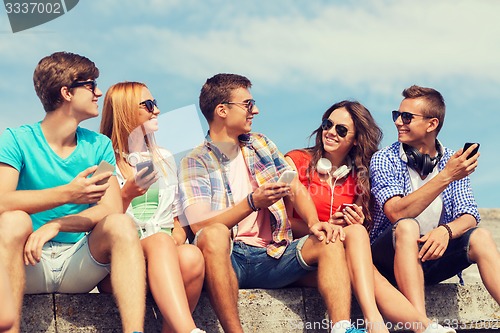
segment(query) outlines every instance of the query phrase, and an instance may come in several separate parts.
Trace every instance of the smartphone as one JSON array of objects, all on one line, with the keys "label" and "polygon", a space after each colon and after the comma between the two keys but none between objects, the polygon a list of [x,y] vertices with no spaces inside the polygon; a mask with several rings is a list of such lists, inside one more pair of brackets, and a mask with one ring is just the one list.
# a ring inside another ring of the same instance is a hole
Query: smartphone
[{"label": "smartphone", "polygon": [[[115,169],[115,167],[111,164],[103,160],[104,161],[101,161],[96,170],[91,177],[93,177],[104,172],[113,172]],[[102,185],[106,183],[109,179],[109,177],[96,182],[96,185]]]},{"label": "smartphone", "polygon": [[295,177],[296,177],[297,173],[296,171],[288,170],[286,170],[280,177],[278,181],[279,182],[283,182],[289,184],[292,182]]},{"label": "smartphone", "polygon": [[343,210],[348,207],[352,207],[355,205],[353,204],[349,204],[343,203],[340,208],[339,211],[343,211]]},{"label": "smartphone", "polygon": [[[477,143],[477,147],[467,156],[467,159],[471,158],[473,156],[478,153],[479,148],[480,144],[478,143]],[[464,144],[463,150],[464,152],[472,145],[476,143],[472,143],[468,142]]]},{"label": "smartphone", "polygon": [[153,160],[148,160],[146,161],[137,163],[136,166],[136,171],[138,172],[145,168],[147,168],[147,171],[140,177],[142,178],[146,177],[151,174],[154,170]]}]

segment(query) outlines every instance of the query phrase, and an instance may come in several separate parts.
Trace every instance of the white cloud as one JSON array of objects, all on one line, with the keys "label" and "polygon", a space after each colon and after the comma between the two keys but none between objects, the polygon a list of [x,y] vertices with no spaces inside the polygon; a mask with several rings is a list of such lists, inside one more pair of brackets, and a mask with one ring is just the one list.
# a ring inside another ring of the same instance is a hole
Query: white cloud
[{"label": "white cloud", "polygon": [[[465,75],[495,82],[499,81],[500,64],[497,60],[500,55],[500,37],[496,15],[500,8],[500,3],[489,1],[473,2],[469,1],[415,2],[404,1],[400,2],[370,2],[371,6],[348,7],[336,5],[325,5],[308,17],[295,10],[287,9],[290,13],[276,17],[246,15],[244,11],[238,11],[234,4],[222,13],[214,14],[213,21],[224,19],[224,29],[218,24],[199,22],[200,28],[189,32],[177,31],[174,25],[167,27],[141,26],[130,32],[126,37],[139,36],[155,45],[155,51],[144,55],[164,70],[186,78],[197,77],[202,73],[213,73],[214,69],[252,73],[253,79],[261,79],[271,85],[337,81],[350,86],[366,83],[383,84],[404,80],[409,77],[444,77]],[[123,37],[123,32],[116,30],[113,39]]]}]

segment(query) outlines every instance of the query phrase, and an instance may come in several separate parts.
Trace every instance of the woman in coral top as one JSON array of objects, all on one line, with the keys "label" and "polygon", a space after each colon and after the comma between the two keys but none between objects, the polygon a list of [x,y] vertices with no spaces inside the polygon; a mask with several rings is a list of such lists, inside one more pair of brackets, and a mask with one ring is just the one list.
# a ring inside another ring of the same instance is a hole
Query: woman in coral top
[{"label": "woman in coral top", "polygon": [[[343,226],[346,236],[344,244],[353,290],[360,305],[369,331],[382,331],[386,329],[370,327],[370,318],[378,318],[382,313],[390,322],[409,323],[415,332],[454,332],[454,330],[431,322],[429,318],[417,311],[406,298],[385,279],[373,266],[369,238],[366,228],[370,228],[371,218],[370,209],[371,201],[369,175],[369,165],[371,157],[378,149],[382,137],[382,133],[369,111],[357,101],[343,101],[333,105],[323,114],[321,124],[311,135],[315,140],[315,145],[304,149],[290,151],[284,156],[289,164],[297,171],[299,179],[308,190],[316,206],[319,220]],[[294,211],[290,216],[294,238],[299,238],[308,233],[308,227]],[[353,204],[347,207],[343,204]]]}]

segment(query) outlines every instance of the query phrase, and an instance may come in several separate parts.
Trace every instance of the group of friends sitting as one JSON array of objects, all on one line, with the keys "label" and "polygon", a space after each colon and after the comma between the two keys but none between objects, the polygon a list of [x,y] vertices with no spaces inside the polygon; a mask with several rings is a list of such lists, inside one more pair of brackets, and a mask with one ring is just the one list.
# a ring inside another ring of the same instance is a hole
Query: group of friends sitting
[{"label": "group of friends sitting", "polygon": [[[39,123],[6,129],[0,136],[0,295],[0,332],[19,332],[23,295],[42,293],[87,293],[97,286],[100,292],[114,293],[125,333],[144,331],[145,297],[150,291],[163,317],[162,332],[201,333],[192,316],[203,288],[225,332],[244,332],[237,309],[239,288],[281,288],[292,285],[317,287],[326,305],[331,332],[388,332],[386,321],[402,323],[416,333],[455,333],[453,327],[445,327],[427,317],[425,303],[425,286],[443,281],[476,263],[487,291],[500,304],[500,254],[490,233],[477,226],[480,219],[469,176],[478,167],[478,143],[454,151],[443,146],[437,137],[445,119],[445,102],[438,90],[414,85],[404,90],[402,102],[392,114],[398,137],[396,142],[380,150],[382,132],[368,109],[357,101],[346,100],[335,103],[322,114],[312,132],[313,146],[282,153],[267,136],[250,131],[259,109],[251,93],[251,80],[238,74],[218,74],[206,80],[200,91],[199,106],[210,127],[204,142],[185,155],[178,165],[168,147],[160,147],[155,141],[160,111],[156,100],[144,82],[120,82],[110,87],[104,96],[100,133],[80,127],[81,122],[99,115],[98,100],[103,94],[96,82],[100,72],[94,63],[82,55],[61,51],[40,59],[33,75],[35,89],[46,113]],[[351,295],[355,296],[364,316],[364,328],[351,325]]]}]

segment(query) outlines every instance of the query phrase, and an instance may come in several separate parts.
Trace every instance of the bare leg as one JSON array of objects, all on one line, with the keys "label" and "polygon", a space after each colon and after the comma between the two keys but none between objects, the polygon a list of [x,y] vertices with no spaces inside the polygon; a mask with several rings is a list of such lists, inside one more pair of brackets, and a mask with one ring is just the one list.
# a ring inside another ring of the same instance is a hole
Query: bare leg
[{"label": "bare leg", "polygon": [[180,267],[189,306],[191,312],[193,312],[198,302],[202,290],[205,272],[205,265],[202,253],[198,248],[192,245],[184,244],[177,247],[178,254],[180,263]]},{"label": "bare leg", "polygon": [[175,332],[189,332],[196,327],[190,312],[181,274],[177,249],[172,237],[164,233],[157,233],[142,240],[141,242],[147,262],[147,277],[152,295],[161,312],[164,319],[170,328]]},{"label": "bare leg", "polygon": [[0,299],[2,300],[0,303],[0,332],[5,332],[9,330],[13,327],[16,320],[16,310],[14,306],[14,301],[10,284],[9,278],[2,262],[0,260]]},{"label": "bare leg", "polygon": [[383,319],[377,307],[375,299],[373,266],[372,262],[370,244],[368,234],[363,226],[359,224],[345,226],[346,238],[344,242],[347,262],[352,286],[357,299],[365,318],[366,326],[369,332],[388,332]]},{"label": "bare leg", "polygon": [[379,309],[386,319],[394,323],[412,323],[412,331],[419,333],[425,330],[430,323],[430,319],[421,313],[409,302],[407,298],[388,282],[386,278],[381,275],[374,266],[375,288],[375,295]]},{"label": "bare leg", "polygon": [[239,333],[243,331],[239,317],[238,308],[238,282],[230,258],[230,237],[228,228],[221,224],[214,224],[203,229],[199,235],[197,245],[202,251],[205,261],[205,272],[206,274],[205,285],[208,292],[211,304],[225,332],[230,333]]},{"label": "bare leg", "polygon": [[98,262],[105,263],[111,262],[111,280],[114,294],[121,317],[123,330],[124,332],[143,331],[145,312],[145,262],[135,226],[130,218],[123,214],[114,214],[107,217],[95,226],[89,237],[89,247],[92,255]]},{"label": "bare leg", "polygon": [[486,288],[499,305],[500,303],[500,254],[494,241],[489,231],[481,228],[479,228],[471,234],[470,241],[469,255],[470,259],[477,263],[481,277]]},{"label": "bare leg", "polygon": [[411,219],[399,221],[395,233],[396,240],[394,266],[394,272],[398,287],[414,307],[424,315],[426,315],[425,304],[425,298],[424,275],[418,255],[419,250],[417,240],[420,237],[419,232],[419,227],[415,220]]},{"label": "bare leg", "polygon": [[318,264],[318,289],[326,305],[330,320],[334,323],[343,320],[350,320],[351,296],[349,273],[347,267],[344,248],[340,239],[333,243],[325,244],[325,242],[318,241],[316,237],[312,236],[307,239],[304,245],[301,252],[305,262],[311,265]]},{"label": "bare leg", "polygon": [[[15,321],[11,329],[4,332],[20,332],[20,323],[21,313],[24,291],[25,275],[25,271],[23,255],[23,250],[27,239],[32,231],[32,226],[30,216],[24,212],[18,211],[6,212],[0,215],[0,260],[3,264],[3,268],[7,273],[10,285],[12,298],[12,302],[10,310],[14,312]],[[0,301],[4,302],[3,296]]]}]

